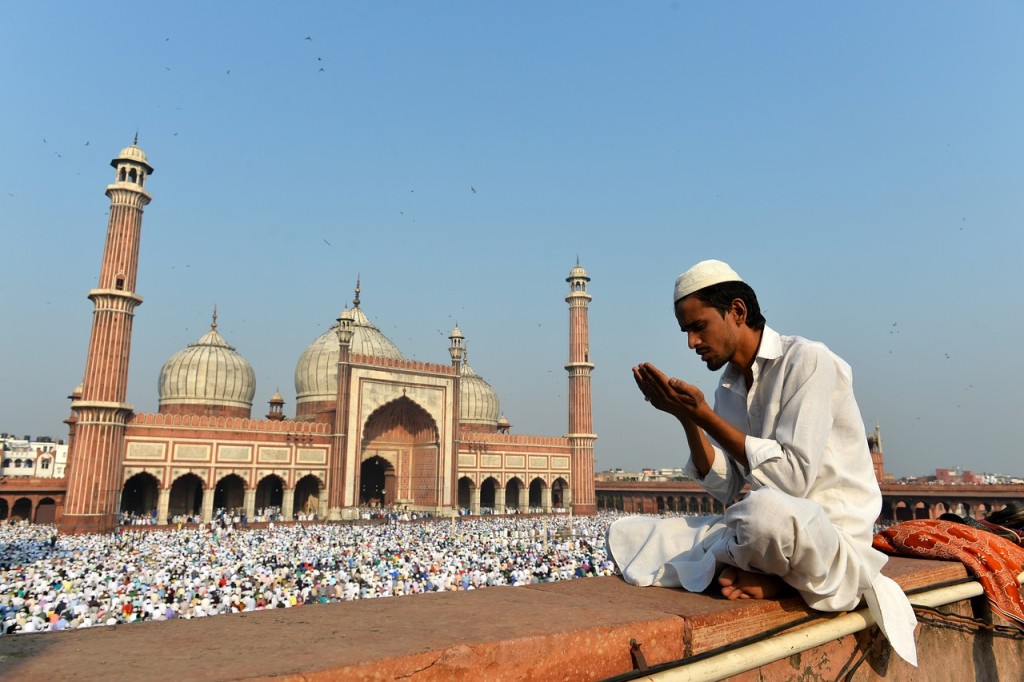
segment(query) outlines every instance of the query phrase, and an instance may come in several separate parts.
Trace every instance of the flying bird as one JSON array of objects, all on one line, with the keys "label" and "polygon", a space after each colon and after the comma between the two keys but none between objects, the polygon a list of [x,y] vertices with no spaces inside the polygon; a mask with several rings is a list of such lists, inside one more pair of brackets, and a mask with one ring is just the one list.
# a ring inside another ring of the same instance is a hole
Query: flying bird
[{"label": "flying bird", "polygon": [[331,243],[327,240],[324,238],[323,240],[326,245],[331,246]]},{"label": "flying bird", "polygon": [[309,41],[313,41],[312,40],[311,36],[306,36],[305,40]]},{"label": "flying bird", "polygon": [[471,190],[473,194],[477,193],[477,189],[476,191],[475,187],[471,186]]}]

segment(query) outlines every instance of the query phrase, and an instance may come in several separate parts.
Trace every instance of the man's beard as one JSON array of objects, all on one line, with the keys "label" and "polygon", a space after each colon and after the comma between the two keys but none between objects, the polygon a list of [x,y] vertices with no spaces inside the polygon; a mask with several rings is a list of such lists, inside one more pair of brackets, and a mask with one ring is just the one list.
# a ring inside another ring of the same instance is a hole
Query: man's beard
[{"label": "man's beard", "polygon": [[726,359],[714,358],[710,358],[705,361],[707,368],[712,372],[720,370],[729,361]]}]

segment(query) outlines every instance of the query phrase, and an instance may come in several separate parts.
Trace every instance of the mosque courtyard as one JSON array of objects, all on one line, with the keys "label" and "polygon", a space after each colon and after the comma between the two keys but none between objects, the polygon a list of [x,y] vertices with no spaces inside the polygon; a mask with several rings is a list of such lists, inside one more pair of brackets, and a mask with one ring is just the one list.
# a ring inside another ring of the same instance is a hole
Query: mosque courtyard
[{"label": "mosque courtyard", "polygon": [[439,520],[381,520],[350,524],[316,523],[270,524],[257,528],[228,524],[210,524],[174,530],[122,526],[115,534],[60,535],[54,526],[15,522],[0,524],[0,620],[3,634],[56,631],[155,620],[192,619],[241,612],[437,592],[473,590],[496,586],[516,586],[613,574],[614,567],[605,550],[604,536],[616,514],[604,513],[592,517],[499,515]]}]

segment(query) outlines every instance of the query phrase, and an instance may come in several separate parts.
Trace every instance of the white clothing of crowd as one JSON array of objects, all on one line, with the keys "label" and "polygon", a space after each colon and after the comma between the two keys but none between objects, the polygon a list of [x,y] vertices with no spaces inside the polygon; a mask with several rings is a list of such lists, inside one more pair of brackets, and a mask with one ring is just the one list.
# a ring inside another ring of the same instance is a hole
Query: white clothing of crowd
[{"label": "white clothing of crowd", "polygon": [[306,523],[257,529],[209,526],[174,530],[142,530],[130,525],[110,535],[58,535],[55,526],[0,522],[0,634],[52,631],[152,620],[189,619],[237,612],[433,592],[469,590],[502,585],[518,585],[612,574],[616,570],[605,550],[605,535],[616,514],[604,513],[594,517],[541,517],[504,516],[352,525]]}]

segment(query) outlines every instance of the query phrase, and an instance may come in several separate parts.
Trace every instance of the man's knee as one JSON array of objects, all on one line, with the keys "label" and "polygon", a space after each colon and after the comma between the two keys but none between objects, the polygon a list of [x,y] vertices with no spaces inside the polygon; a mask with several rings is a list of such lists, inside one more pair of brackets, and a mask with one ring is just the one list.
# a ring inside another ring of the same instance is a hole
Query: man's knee
[{"label": "man's knee", "polygon": [[743,544],[759,544],[774,543],[785,547],[793,544],[794,538],[799,529],[805,526],[820,508],[816,503],[800,498],[796,498],[770,488],[762,488],[752,492],[743,500],[729,507],[725,516],[726,523],[735,530],[737,541]]}]

